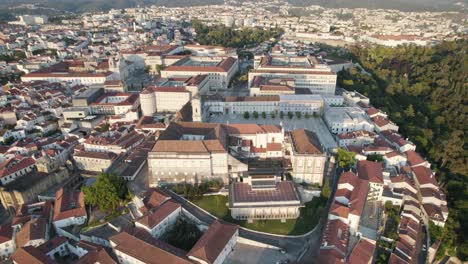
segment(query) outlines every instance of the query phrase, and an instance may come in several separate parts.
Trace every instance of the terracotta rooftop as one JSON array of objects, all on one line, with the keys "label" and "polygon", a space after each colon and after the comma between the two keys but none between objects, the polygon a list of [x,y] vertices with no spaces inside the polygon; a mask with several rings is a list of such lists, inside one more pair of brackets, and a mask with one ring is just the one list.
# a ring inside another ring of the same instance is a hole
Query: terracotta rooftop
[{"label": "terracotta rooftop", "polygon": [[292,130],[290,133],[292,143],[295,151],[299,154],[323,154],[323,150],[319,140],[315,133],[308,130],[302,129]]},{"label": "terracotta rooftop", "polygon": [[3,224],[5,225],[0,225],[0,244],[7,242],[13,239],[13,230],[11,226],[12,225],[7,224]]},{"label": "terracotta rooftop", "polygon": [[41,202],[30,204],[24,204],[20,206],[17,210],[15,215],[12,220],[12,225],[23,224],[32,219],[33,218],[43,218],[48,220],[51,216],[52,205],[52,201],[44,201],[46,202]]},{"label": "terracotta rooftop", "polygon": [[352,264],[371,263],[372,260],[376,246],[376,245],[365,239],[360,239],[358,243],[356,244],[348,258],[348,264]]},{"label": "terracotta rooftop", "polygon": [[419,166],[412,168],[412,169],[416,179],[419,184],[420,185],[431,184],[438,187],[438,184],[434,175],[431,169],[425,167]]},{"label": "terracotta rooftop", "polygon": [[126,232],[122,232],[110,238],[111,243],[115,243],[114,249],[148,264],[165,264],[169,263],[174,264],[188,264],[193,262],[188,260],[185,256],[181,256],[171,253],[168,251],[150,243],[153,240],[148,237],[147,241],[136,237]]},{"label": "terracotta rooftop", "polygon": [[214,263],[226,245],[238,230],[238,226],[233,224],[223,223],[217,220],[216,220],[202,236],[188,253],[187,256],[193,256],[197,258],[205,261],[210,264]]},{"label": "terracotta rooftop", "polygon": [[23,264],[21,263],[34,264],[56,264],[56,262],[51,259],[44,254],[38,249],[32,246],[28,246],[26,247],[18,248],[15,253],[11,256],[11,261],[12,259],[14,263]]},{"label": "terracotta rooftop", "polygon": [[381,162],[377,162],[364,160],[360,160],[357,164],[358,177],[373,183],[383,183],[382,167],[382,163]]},{"label": "terracotta rooftop", "polygon": [[181,208],[181,205],[178,203],[170,200],[151,210],[146,214],[140,218],[136,220],[139,223],[151,229],[158,225],[160,223],[165,219],[171,214],[177,210]]},{"label": "terracotta rooftop", "polygon": [[28,243],[29,241],[34,240],[41,239],[45,239],[48,226],[47,220],[43,218],[37,218],[31,220],[27,222],[21,227],[20,231],[16,233],[16,243],[18,247],[21,247]]},{"label": "terracotta rooftop", "polygon": [[84,194],[80,191],[61,188],[56,192],[56,199],[54,209],[54,214],[53,221],[57,221],[73,217],[77,217],[88,216],[85,208],[84,199]]},{"label": "terracotta rooftop", "polygon": [[406,156],[407,156],[408,164],[412,167],[420,166],[427,162],[427,161],[422,158],[418,153],[412,150],[410,150],[405,152]]},{"label": "terracotta rooftop", "polygon": [[272,133],[282,133],[282,130],[280,126],[274,125],[268,125],[248,124],[230,124],[226,126],[228,134],[253,134]]}]

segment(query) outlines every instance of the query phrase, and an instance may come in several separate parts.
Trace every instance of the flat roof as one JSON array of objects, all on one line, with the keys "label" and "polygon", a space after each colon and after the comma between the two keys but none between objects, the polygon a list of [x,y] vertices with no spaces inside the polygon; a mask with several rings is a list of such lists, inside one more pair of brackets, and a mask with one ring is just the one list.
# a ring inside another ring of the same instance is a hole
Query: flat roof
[{"label": "flat roof", "polygon": [[231,184],[230,189],[229,198],[232,203],[243,203],[278,202],[289,202],[296,201],[300,204],[300,198],[296,190],[293,182],[286,181],[276,183],[276,188],[257,190],[252,189],[252,186],[246,183],[236,182]]}]

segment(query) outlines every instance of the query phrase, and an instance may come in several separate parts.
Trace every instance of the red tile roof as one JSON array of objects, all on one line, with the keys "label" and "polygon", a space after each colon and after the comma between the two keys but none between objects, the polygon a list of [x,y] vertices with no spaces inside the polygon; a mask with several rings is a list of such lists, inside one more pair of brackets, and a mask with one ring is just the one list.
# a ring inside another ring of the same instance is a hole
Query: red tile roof
[{"label": "red tile roof", "polygon": [[11,256],[11,261],[13,259],[14,263],[23,264],[56,264],[56,262],[49,258],[45,255],[38,249],[33,247],[34,246],[28,246],[23,248],[18,248],[15,253]]},{"label": "red tile roof", "polygon": [[230,240],[238,231],[238,226],[233,224],[223,223],[219,221],[215,221],[197,242],[189,252],[188,252],[187,256],[193,256],[197,258],[205,261],[210,264],[214,263],[226,245]]},{"label": "red tile roof", "polygon": [[151,210],[146,214],[140,218],[136,220],[139,223],[151,229],[152,229],[160,223],[165,219],[171,214],[177,210],[181,208],[181,206],[179,203],[169,200],[158,207]]},{"label": "red tile roof", "polygon": [[412,150],[408,150],[410,151],[406,151],[405,153],[407,157],[408,163],[411,167],[414,167],[422,165],[423,163],[428,162],[422,158],[418,153]]},{"label": "red tile roof", "polygon": [[336,219],[332,220],[328,219],[323,232],[322,243],[322,247],[326,246],[327,247],[333,247],[333,251],[335,251],[336,255],[342,258],[344,258],[347,252],[347,248],[349,240],[349,226],[340,220]]},{"label": "red tile roof", "polygon": [[359,178],[366,180],[373,183],[383,183],[382,167],[382,163],[381,162],[377,162],[365,160],[360,160],[362,161],[358,161],[357,168]]},{"label": "red tile roof", "polygon": [[32,240],[45,239],[47,231],[48,225],[47,221],[43,218],[38,218],[30,220],[23,225],[18,233],[16,233],[16,243],[18,247],[21,247],[28,243],[28,242]]},{"label": "red tile roof", "polygon": [[230,134],[242,135],[249,134],[274,133],[282,133],[282,130],[280,126],[274,125],[269,125],[247,124],[228,124],[230,125],[226,125],[227,131]]},{"label": "red tile roof", "polygon": [[0,244],[7,242],[13,239],[13,230],[11,226],[12,225],[7,224],[5,225],[0,225]]},{"label": "red tile roof", "polygon": [[151,243],[152,239],[148,238],[148,241],[136,237],[126,232],[122,232],[110,238],[111,243],[116,243],[114,249],[128,255],[141,261],[148,264],[165,264],[169,263],[174,264],[187,264],[192,263],[185,256],[181,256],[174,254]]},{"label": "red tile roof", "polygon": [[360,239],[353,249],[348,259],[348,264],[353,264],[370,263],[373,258],[374,253],[376,245],[365,239]]},{"label": "red tile roof", "polygon": [[152,188],[147,191],[144,200],[143,198],[143,202],[148,209],[154,208],[159,206],[166,201],[170,199],[170,196],[168,196],[164,194],[160,191],[156,189]]},{"label": "red tile roof", "polygon": [[323,150],[319,140],[315,133],[308,130],[302,129],[292,130],[290,133],[292,144],[295,151],[299,154],[323,154]]},{"label": "red tile roof", "polygon": [[414,175],[416,178],[419,185],[431,184],[437,187],[438,187],[438,184],[434,175],[431,169],[425,167],[420,166],[412,168]]},{"label": "red tile roof", "polygon": [[0,164],[0,179],[25,168],[32,166],[36,163],[34,159],[30,157],[24,158],[21,157],[20,161],[15,158],[10,159]]},{"label": "red tile roof", "polygon": [[88,215],[85,208],[84,199],[84,194],[80,191],[61,188],[56,192],[56,200],[54,208],[54,214],[53,221],[57,221],[72,217],[80,217]]}]

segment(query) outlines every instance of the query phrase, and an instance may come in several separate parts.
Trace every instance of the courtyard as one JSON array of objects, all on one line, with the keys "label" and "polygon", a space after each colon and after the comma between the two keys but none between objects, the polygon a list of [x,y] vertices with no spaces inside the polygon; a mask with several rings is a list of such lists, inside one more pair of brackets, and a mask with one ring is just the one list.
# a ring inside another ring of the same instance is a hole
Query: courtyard
[{"label": "courtyard", "polygon": [[209,212],[213,215],[228,222],[234,223],[246,228],[257,231],[281,235],[302,235],[312,230],[318,223],[324,211],[325,201],[320,198],[314,198],[312,201],[305,203],[305,207],[301,209],[300,217],[296,219],[289,219],[282,223],[280,220],[256,220],[251,223],[244,221],[236,220],[231,217],[230,211],[227,205],[228,203],[228,197],[221,195],[210,195],[208,196],[203,196],[195,198],[192,202],[198,206]]}]

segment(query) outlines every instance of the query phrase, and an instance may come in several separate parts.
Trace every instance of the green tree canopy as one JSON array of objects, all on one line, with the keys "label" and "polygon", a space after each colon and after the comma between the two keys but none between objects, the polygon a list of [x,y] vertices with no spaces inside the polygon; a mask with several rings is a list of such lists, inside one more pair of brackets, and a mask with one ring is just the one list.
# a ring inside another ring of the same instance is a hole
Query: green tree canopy
[{"label": "green tree canopy", "polygon": [[341,148],[339,148],[337,158],[338,166],[344,169],[348,169],[355,165],[355,160],[354,158],[355,154],[353,152],[347,151]]},{"label": "green tree canopy", "polygon": [[92,185],[83,187],[82,190],[85,196],[85,203],[89,205],[96,206],[101,210],[113,210],[117,208],[121,202],[129,197],[129,193],[127,188],[126,183],[122,178],[114,174],[108,173],[102,173],[97,176],[96,182]]}]

